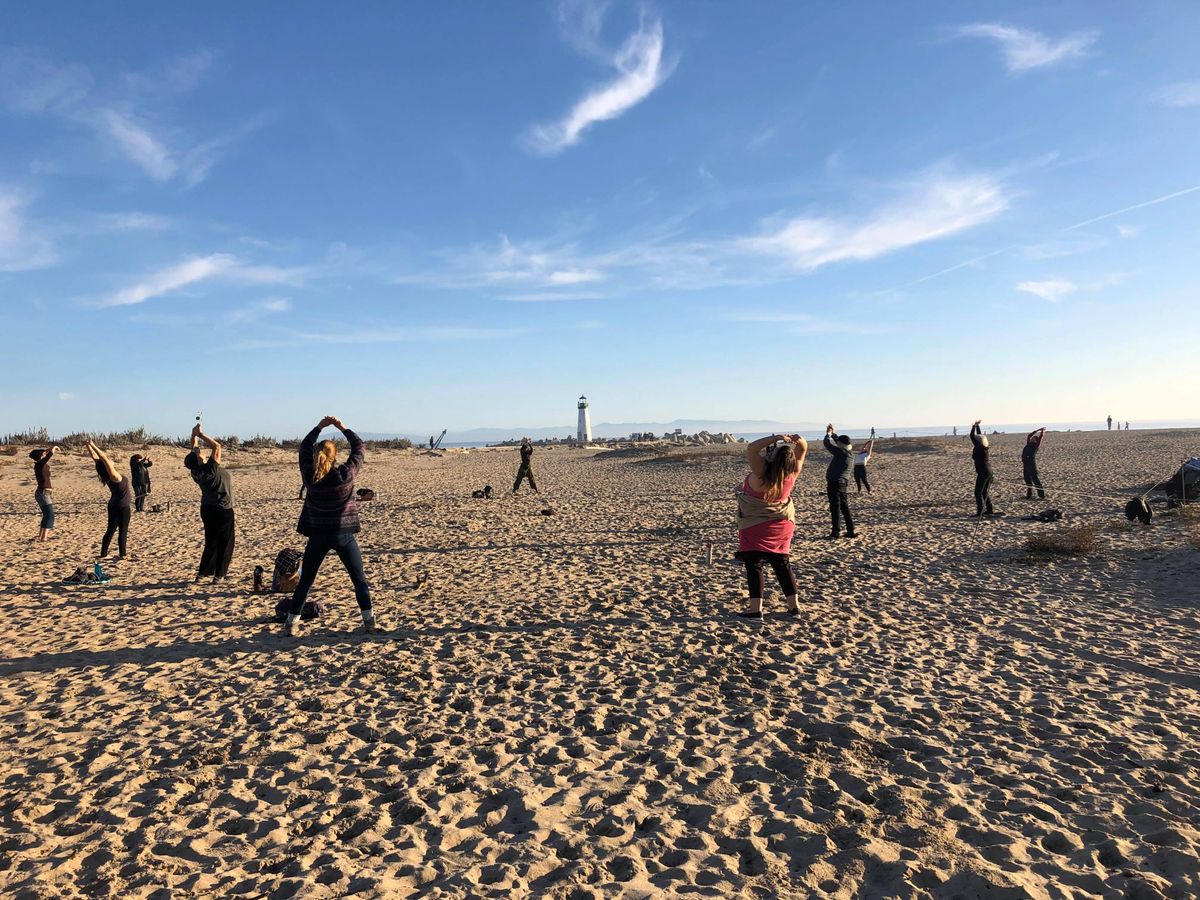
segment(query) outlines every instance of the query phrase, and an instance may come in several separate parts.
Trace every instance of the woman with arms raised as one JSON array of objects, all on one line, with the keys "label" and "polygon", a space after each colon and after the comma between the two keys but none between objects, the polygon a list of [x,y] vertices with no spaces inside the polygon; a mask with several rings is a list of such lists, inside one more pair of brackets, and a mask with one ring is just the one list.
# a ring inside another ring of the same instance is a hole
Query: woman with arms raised
[{"label": "woman with arms raised", "polygon": [[110,497],[107,505],[108,521],[101,547],[101,558],[107,557],[114,534],[118,534],[119,559],[124,559],[127,555],[127,539],[133,501],[133,494],[129,478],[119,474],[111,459],[91,441],[87,441],[86,446],[87,452],[94,462],[99,480],[110,489]]},{"label": "woman with arms raised", "polygon": [[55,513],[52,497],[52,484],[50,468],[50,461],[59,450],[57,446],[35,449],[29,454],[34,463],[34,468],[36,485],[35,498],[41,512],[40,527],[37,542],[45,542],[48,538],[48,532],[54,529],[55,521]]},{"label": "woman with arms raised", "polygon": [[[307,491],[297,530],[308,538],[301,565],[300,580],[292,600],[285,626],[285,633],[290,636],[298,635],[300,614],[324,557],[331,551],[336,553],[350,576],[364,624],[362,630],[369,634],[385,633],[386,629],[374,616],[369,586],[365,577],[361,553],[355,535],[360,529],[358,508],[355,496],[355,479],[364,462],[364,446],[362,440],[336,417],[326,416],[304,438],[299,453],[299,464],[303,484]],[[337,444],[329,439],[316,443],[320,432],[329,425],[337,427],[350,443],[350,457],[346,463],[337,466]]]},{"label": "woman with arms raised", "polygon": [[[228,470],[222,466],[222,444],[202,432],[201,426],[198,422],[191,431],[192,449],[183,462],[201,491],[200,514],[204,531],[204,546],[195,581],[210,575],[215,583],[227,577],[233,555],[235,536],[235,521],[232,486]],[[200,441],[207,445],[211,451],[208,460],[201,460],[199,447]]]},{"label": "woman with arms raised", "polygon": [[795,523],[791,492],[804,463],[808,448],[804,437],[797,435],[772,435],[752,442],[746,450],[750,471],[738,493],[739,552],[735,555],[746,565],[749,599],[747,609],[736,614],[744,618],[761,619],[764,584],[763,563],[769,563],[787,600],[787,614],[799,614],[796,582],[790,566],[790,552]]}]

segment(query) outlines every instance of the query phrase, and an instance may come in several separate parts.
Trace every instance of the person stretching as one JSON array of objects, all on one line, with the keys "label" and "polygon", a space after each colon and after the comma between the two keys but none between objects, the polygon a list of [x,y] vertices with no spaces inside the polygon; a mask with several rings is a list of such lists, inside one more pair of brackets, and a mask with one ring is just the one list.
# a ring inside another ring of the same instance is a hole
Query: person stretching
[{"label": "person stretching", "polygon": [[[227,577],[233,554],[235,538],[235,518],[231,480],[228,470],[221,465],[222,444],[202,432],[200,423],[196,423],[191,432],[192,449],[183,462],[201,491],[200,514],[204,532],[204,545],[195,581],[210,575],[215,583]],[[211,449],[208,460],[201,460],[199,446],[201,441]]]},{"label": "person stretching", "polygon": [[1039,499],[1046,500],[1046,495],[1039,477],[1036,460],[1036,455],[1044,436],[1045,427],[1033,431],[1027,436],[1027,440],[1022,452],[1023,479],[1027,487],[1026,500],[1033,500],[1033,488],[1036,487]]},{"label": "person stretching", "polygon": [[35,449],[29,454],[34,463],[36,487],[34,496],[41,513],[40,527],[37,542],[45,542],[48,538],[48,532],[54,529],[55,521],[55,512],[52,499],[52,485],[50,467],[50,460],[60,450],[56,445],[49,448]]},{"label": "person stretching", "polygon": [[860,494],[865,486],[868,495],[872,492],[868,481],[867,464],[872,456],[874,436],[867,443],[864,449],[855,453],[853,472],[857,490]]},{"label": "person stretching", "polygon": [[107,506],[107,527],[102,541],[100,557],[107,558],[114,533],[118,535],[119,559],[125,559],[127,555],[127,540],[133,502],[133,494],[128,477],[119,474],[110,458],[91,441],[87,441],[86,446],[87,451],[94,462],[99,480],[109,488],[110,496]]},{"label": "person stretching", "polygon": [[534,450],[531,440],[527,437],[522,440],[520,448],[520,454],[521,460],[516,478],[513,487],[513,494],[518,493],[522,480],[527,478],[534,493],[538,493],[531,465],[531,460]]},{"label": "person stretching", "polygon": [[989,458],[989,442],[987,436],[982,433],[981,420],[977,420],[973,423],[970,435],[972,446],[972,457],[976,473],[975,491],[976,517],[995,515],[990,492],[994,477]]},{"label": "person stretching", "polygon": [[848,476],[853,456],[853,447],[849,435],[836,435],[833,425],[828,424],[823,444],[832,457],[827,470],[827,489],[832,525],[829,539],[841,538],[841,517],[845,518],[845,538],[856,538],[856,533],[848,501]]},{"label": "person stretching", "polygon": [[149,469],[152,465],[150,458],[139,454],[135,454],[130,458],[131,481],[135,496],[135,511],[144,512],[145,497],[151,493],[151,483]]},{"label": "person stretching", "polygon": [[790,552],[795,526],[795,514],[791,494],[809,448],[804,438],[798,435],[772,435],[752,442],[747,448],[747,458],[750,470],[737,494],[739,551],[735,556],[745,564],[749,596],[747,608],[735,614],[744,618],[761,619],[764,584],[763,563],[770,565],[785,596],[788,615],[799,615],[796,581],[790,565]]},{"label": "person stretching", "polygon": [[[368,582],[365,577],[361,552],[355,536],[360,530],[358,506],[355,497],[355,479],[364,462],[364,445],[358,435],[344,426],[340,419],[327,415],[305,437],[299,450],[299,463],[302,480],[308,491],[296,530],[308,538],[302,559],[300,579],[292,599],[284,629],[288,636],[298,635],[300,614],[322,562],[330,551],[336,552],[351,578],[363,621],[363,632],[370,634],[386,634],[386,629],[374,615]],[[350,443],[350,459],[344,464],[336,466],[337,446],[331,439],[316,443],[320,432],[330,424],[339,429]]]}]

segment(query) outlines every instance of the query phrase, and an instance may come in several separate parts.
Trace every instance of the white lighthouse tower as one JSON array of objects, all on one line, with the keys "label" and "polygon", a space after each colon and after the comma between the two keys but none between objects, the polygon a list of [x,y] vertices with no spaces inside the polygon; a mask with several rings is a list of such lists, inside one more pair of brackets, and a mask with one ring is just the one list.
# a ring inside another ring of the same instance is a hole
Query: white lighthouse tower
[{"label": "white lighthouse tower", "polygon": [[582,443],[590,442],[592,437],[589,408],[587,397],[581,395],[578,401],[578,415],[577,440]]}]

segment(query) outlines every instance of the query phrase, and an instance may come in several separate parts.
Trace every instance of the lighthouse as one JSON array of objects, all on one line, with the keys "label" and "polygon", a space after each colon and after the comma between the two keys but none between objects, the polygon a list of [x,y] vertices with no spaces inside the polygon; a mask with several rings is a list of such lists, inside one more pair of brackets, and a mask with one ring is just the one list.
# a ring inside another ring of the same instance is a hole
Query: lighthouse
[{"label": "lighthouse", "polygon": [[577,404],[578,410],[577,440],[582,443],[590,442],[592,437],[590,420],[589,405],[586,396],[580,396]]}]

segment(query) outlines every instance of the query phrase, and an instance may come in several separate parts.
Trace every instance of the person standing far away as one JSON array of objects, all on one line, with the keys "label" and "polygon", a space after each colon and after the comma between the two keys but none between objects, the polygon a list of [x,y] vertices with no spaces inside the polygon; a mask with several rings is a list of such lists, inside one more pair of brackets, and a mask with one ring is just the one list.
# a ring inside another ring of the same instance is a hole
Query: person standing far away
[{"label": "person standing far away", "polygon": [[836,435],[833,425],[828,424],[823,444],[832,457],[827,470],[827,488],[832,525],[828,539],[836,539],[841,537],[841,517],[845,519],[845,537],[851,539],[857,536],[848,502],[848,491],[849,477],[853,455],[853,447],[849,435]]},{"label": "person standing far away", "polygon": [[110,458],[90,440],[85,445],[88,453],[94,462],[99,480],[109,488],[110,496],[107,506],[108,519],[105,533],[102,540],[100,558],[107,558],[113,535],[118,535],[119,559],[127,558],[127,540],[133,502],[133,492],[128,477],[119,474]]},{"label": "person standing far away", "polygon": [[[362,633],[383,635],[387,630],[374,614],[369,585],[365,576],[361,552],[355,535],[361,530],[354,482],[365,460],[364,442],[337,417],[325,416],[303,439],[299,452],[299,465],[303,482],[309,488],[296,530],[308,538],[302,559],[300,579],[290,604],[284,630],[288,637],[298,636],[300,616],[321,564],[329,552],[335,552],[350,576],[363,622]],[[316,442],[322,430],[330,424],[339,429],[350,444],[350,457],[346,463],[337,466],[337,444],[331,440]]]},{"label": "person standing far away", "polygon": [[517,494],[523,480],[527,478],[534,493],[538,493],[531,465],[531,459],[534,449],[530,438],[524,437],[520,446],[520,456],[521,460],[513,488],[513,495]]},{"label": "person standing far away", "polygon": [[[198,422],[191,431],[191,450],[184,460],[184,464],[201,491],[200,514],[204,532],[204,546],[194,581],[199,582],[202,577],[211,576],[214,584],[227,577],[233,555],[235,538],[235,519],[233,495],[230,474],[222,464],[222,444],[202,432],[201,426]],[[199,445],[203,441],[211,450],[208,460],[201,460]]]},{"label": "person standing far away", "polygon": [[984,515],[993,516],[995,512],[990,494],[990,489],[995,476],[990,465],[988,437],[981,430],[981,420],[975,420],[970,433],[972,444],[972,457],[976,471],[975,498],[977,509],[975,516],[980,517]]},{"label": "person standing far away", "polygon": [[797,586],[790,564],[790,552],[795,526],[795,513],[791,493],[806,456],[808,447],[804,437],[797,435],[770,435],[750,443],[747,448],[747,458],[750,470],[737,494],[739,552],[734,556],[745,564],[749,595],[747,609],[736,613],[740,618],[761,619],[764,587],[763,563],[770,564],[784,594],[789,615],[799,615]]},{"label": "person standing far away", "polygon": [[144,512],[144,505],[146,496],[151,493],[151,483],[149,469],[152,465],[150,457],[135,453],[130,459],[131,481],[135,497],[135,511]]},{"label": "person standing far away", "polygon": [[872,426],[870,430],[870,440],[874,440],[876,436],[876,432],[874,427]]},{"label": "person standing far away", "polygon": [[861,494],[864,487],[869,495],[872,491],[868,480],[867,465],[871,458],[875,439],[873,437],[868,441],[864,449],[855,453],[853,471],[857,492]]},{"label": "person standing far away", "polygon": [[1107,418],[1107,426],[1109,431],[1113,430],[1112,429],[1112,421],[1113,421],[1111,416],[1110,414]]},{"label": "person standing far away", "polygon": [[1036,455],[1044,436],[1045,427],[1030,432],[1021,454],[1023,470],[1023,479],[1027,487],[1026,500],[1033,500],[1033,488],[1036,487],[1039,499],[1046,500],[1046,495],[1039,477],[1036,461]]},{"label": "person standing far away", "polygon": [[36,542],[45,542],[48,538],[48,532],[55,528],[55,513],[52,497],[52,484],[50,468],[50,460],[60,449],[56,446],[32,450],[29,456],[34,462],[34,468],[36,487],[34,496],[41,513],[39,532]]}]

